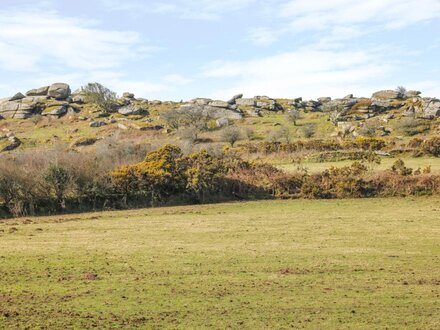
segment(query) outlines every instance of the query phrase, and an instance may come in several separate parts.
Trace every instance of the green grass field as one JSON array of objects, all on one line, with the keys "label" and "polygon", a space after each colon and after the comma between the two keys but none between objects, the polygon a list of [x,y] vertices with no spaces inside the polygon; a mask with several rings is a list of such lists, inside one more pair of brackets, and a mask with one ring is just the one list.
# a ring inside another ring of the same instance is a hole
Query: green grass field
[{"label": "green grass field", "polygon": [[280,329],[295,328],[318,329],[440,329],[440,200],[433,198],[314,201],[273,201],[195,206],[37,218],[0,221],[0,329],[118,329],[149,328]]}]

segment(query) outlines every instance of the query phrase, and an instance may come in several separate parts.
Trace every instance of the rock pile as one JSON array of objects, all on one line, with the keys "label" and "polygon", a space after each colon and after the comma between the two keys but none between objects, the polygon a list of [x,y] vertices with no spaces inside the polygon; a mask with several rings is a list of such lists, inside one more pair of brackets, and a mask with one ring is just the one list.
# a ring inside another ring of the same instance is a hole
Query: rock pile
[{"label": "rock pile", "polygon": [[300,111],[311,112],[325,112],[337,114],[337,121],[356,121],[368,119],[384,113],[389,113],[394,111],[398,111],[407,116],[416,116],[420,118],[431,119],[440,116],[440,100],[435,98],[429,98],[421,97],[421,92],[417,91],[408,91],[404,93],[392,90],[383,90],[374,93],[371,98],[359,98],[355,97],[351,94],[341,99],[332,99],[328,97],[323,97],[316,100],[304,101],[300,97],[289,102],[289,106],[293,109]]},{"label": "rock pile", "polygon": [[24,119],[29,118],[36,114],[42,113],[48,115],[61,115],[67,112],[68,104],[72,101],[70,97],[71,92],[69,85],[62,83],[56,83],[50,86],[46,86],[30,90],[24,96],[22,93],[18,93],[11,97],[0,100],[0,115],[4,118],[9,118]]}]

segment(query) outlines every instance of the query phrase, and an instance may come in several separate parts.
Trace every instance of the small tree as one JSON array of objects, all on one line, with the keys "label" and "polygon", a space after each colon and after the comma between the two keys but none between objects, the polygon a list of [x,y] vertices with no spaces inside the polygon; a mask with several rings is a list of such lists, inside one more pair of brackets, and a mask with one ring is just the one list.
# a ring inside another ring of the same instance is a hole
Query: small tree
[{"label": "small tree", "polygon": [[232,148],[236,142],[241,138],[241,133],[240,129],[234,126],[229,126],[231,127],[226,127],[222,132],[222,140],[231,144]]},{"label": "small tree", "polygon": [[294,109],[290,111],[288,111],[286,116],[289,122],[293,123],[295,127],[297,125],[297,121],[301,118],[301,115],[299,110]]},{"label": "small tree", "polygon": [[104,86],[98,83],[90,83],[81,88],[81,92],[84,96],[87,103],[95,104],[102,113],[107,113],[115,111],[117,107],[117,100],[116,93],[112,91]]},{"label": "small tree", "polygon": [[197,140],[200,133],[207,130],[209,121],[212,120],[211,114],[202,107],[196,106],[186,107],[165,112],[162,117],[166,122],[169,128],[174,129],[180,129],[184,128],[186,130],[190,129],[194,134],[194,140]]}]

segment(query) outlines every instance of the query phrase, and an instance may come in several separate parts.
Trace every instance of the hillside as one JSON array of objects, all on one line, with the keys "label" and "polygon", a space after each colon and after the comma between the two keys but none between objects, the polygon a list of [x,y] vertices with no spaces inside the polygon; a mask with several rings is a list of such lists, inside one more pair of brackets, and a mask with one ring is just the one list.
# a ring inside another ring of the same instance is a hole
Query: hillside
[{"label": "hillside", "polygon": [[[77,146],[93,144],[97,141],[115,136],[119,139],[135,143],[141,141],[160,144],[169,142],[178,143],[186,138],[178,133],[166,122],[164,114],[171,110],[180,109],[184,111],[199,109],[209,115],[211,121],[203,131],[197,143],[222,143],[221,131],[226,126],[233,124],[241,128],[240,142],[264,140],[292,140],[308,138],[330,139],[340,137],[374,136],[393,138],[405,138],[405,125],[412,129],[411,135],[425,136],[439,134],[440,100],[430,97],[423,97],[419,91],[393,90],[375,92],[370,98],[358,97],[351,95],[338,99],[323,97],[316,100],[290,99],[274,99],[264,96],[249,98],[238,95],[225,101],[200,98],[184,102],[148,100],[136,97],[131,93],[126,93],[116,100],[117,106],[110,113],[103,113],[78,90],[72,93],[68,84],[57,83],[50,86],[33,89],[24,94],[20,93],[0,100],[0,110],[3,151],[53,145]],[[292,112],[295,118],[296,126],[288,117]]]},{"label": "hillside", "polygon": [[185,102],[153,101],[140,98],[128,92],[120,97],[100,84],[89,84],[72,93],[68,84],[58,83],[4,99],[0,102],[0,114],[4,117],[0,122],[0,215],[5,217],[155,206],[221,202],[226,201],[283,198],[350,198],[434,195],[440,194],[440,100],[423,96],[417,91],[407,91],[403,88],[373,93],[372,98],[358,98],[351,95],[335,100],[325,97],[309,101],[299,99],[275,99],[265,96],[250,98],[237,95],[226,101],[199,98]]}]

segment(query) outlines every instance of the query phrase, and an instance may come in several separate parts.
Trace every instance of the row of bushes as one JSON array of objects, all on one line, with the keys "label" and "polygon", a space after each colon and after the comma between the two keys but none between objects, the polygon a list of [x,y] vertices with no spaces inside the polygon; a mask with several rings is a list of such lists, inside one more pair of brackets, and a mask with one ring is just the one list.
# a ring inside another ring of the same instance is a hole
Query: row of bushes
[{"label": "row of bushes", "polygon": [[374,151],[381,150],[387,146],[386,140],[375,138],[368,138],[361,137],[351,140],[338,141],[336,140],[311,140],[297,141],[288,143],[274,142],[269,142],[249,143],[241,145],[240,149],[245,152],[252,153],[262,153],[267,154],[283,152],[284,153],[293,153],[301,151],[331,151],[350,150],[354,149]]},{"label": "row of bushes", "polygon": [[[137,151],[129,157],[116,156],[114,151],[102,155],[58,152],[52,155],[32,154],[0,161],[0,201],[4,216],[13,216],[54,213],[164,205],[215,202],[230,200],[276,198],[353,198],[383,196],[440,194],[440,176],[432,175],[429,169],[414,171],[405,167],[402,161],[398,161],[389,171],[373,174],[364,163],[356,162],[349,166],[338,168],[331,168],[319,174],[310,174],[301,171],[293,174],[287,174],[268,164],[244,161],[231,151],[221,154],[213,154],[204,150],[185,156],[179,147],[167,145],[157,150],[149,152],[143,160],[139,159]],[[126,164],[122,159],[131,159],[130,164]]]},{"label": "row of bushes", "polygon": [[[336,140],[313,140],[297,141],[288,143],[276,142],[269,142],[267,141],[255,143],[248,143],[240,145],[239,150],[250,154],[261,153],[266,155],[278,153],[294,153],[304,151],[324,152],[347,151],[378,151],[386,149],[391,150],[396,147],[395,141],[389,141],[378,138],[359,137],[357,138],[340,141]],[[440,137],[433,137],[426,139],[416,138],[410,141],[406,146],[409,150],[416,151],[417,155],[424,155],[440,157]]]}]

